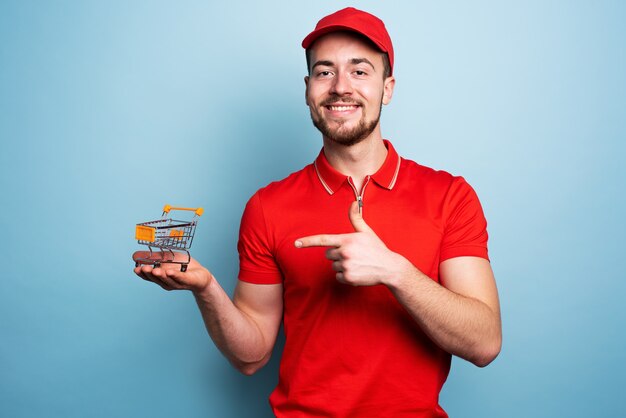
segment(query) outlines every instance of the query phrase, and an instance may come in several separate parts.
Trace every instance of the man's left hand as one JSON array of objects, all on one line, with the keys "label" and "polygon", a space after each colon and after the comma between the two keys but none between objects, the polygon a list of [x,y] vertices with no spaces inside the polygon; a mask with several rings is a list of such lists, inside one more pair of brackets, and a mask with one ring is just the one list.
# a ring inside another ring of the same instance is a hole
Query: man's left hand
[{"label": "man's left hand", "polygon": [[332,261],[332,268],[336,272],[336,277],[339,282],[356,286],[370,286],[380,284],[388,284],[399,275],[403,274],[413,267],[407,259],[400,255],[389,250],[383,242],[367,224],[360,213],[358,204],[355,200],[351,206],[349,212],[349,218],[355,232],[344,234],[321,234],[300,238],[294,242],[297,248],[318,247],[329,247],[326,252],[326,258]]}]

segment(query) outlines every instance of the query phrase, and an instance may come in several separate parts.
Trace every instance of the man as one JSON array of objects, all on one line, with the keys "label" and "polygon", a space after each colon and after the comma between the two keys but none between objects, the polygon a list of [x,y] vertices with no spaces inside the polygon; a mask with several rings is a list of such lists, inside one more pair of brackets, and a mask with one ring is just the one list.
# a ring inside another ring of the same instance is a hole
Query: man
[{"label": "man", "polygon": [[389,141],[383,140],[379,121],[382,105],[390,102],[394,88],[392,43],[382,21],[374,16],[350,7],[323,18],[302,43],[306,51],[309,73],[305,79],[307,103],[313,122],[323,135],[323,149],[313,164],[258,191],[248,202],[242,218],[239,243],[240,265],[239,279],[232,302],[209,271],[193,260],[186,273],[165,264],[158,269],[145,265],[135,269],[136,274],[167,289],[185,289],[193,291],[208,331],[218,348],[243,373],[252,374],[268,362],[282,320],[286,337],[278,386],[269,398],[274,412],[278,417],[447,417],[437,401],[450,368],[451,353],[483,367],[496,357],[502,345],[498,295],[487,255],[486,223],[476,194],[462,178],[427,168],[399,157]]}]

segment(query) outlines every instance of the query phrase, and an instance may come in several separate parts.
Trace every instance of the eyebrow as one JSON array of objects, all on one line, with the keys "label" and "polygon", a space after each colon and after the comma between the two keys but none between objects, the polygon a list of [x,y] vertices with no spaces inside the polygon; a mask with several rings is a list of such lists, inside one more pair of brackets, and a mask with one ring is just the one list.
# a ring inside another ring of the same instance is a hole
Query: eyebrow
[{"label": "eyebrow", "polygon": [[335,64],[331,61],[325,60],[321,60],[316,62],[312,65],[311,69],[313,69],[318,66],[332,66]]},{"label": "eyebrow", "polygon": [[[350,64],[355,65],[363,63],[367,64],[373,68],[371,69],[375,69],[374,65],[371,62],[371,61],[365,58],[353,58],[350,60]],[[313,69],[318,66],[327,66],[331,67],[335,65],[332,61],[326,60],[320,60],[316,62],[315,62],[311,68],[312,69]]]},{"label": "eyebrow", "polygon": [[355,65],[363,63],[365,63],[372,67],[372,69],[375,69],[374,65],[368,59],[364,58],[354,58],[350,60],[351,65],[352,64]]}]

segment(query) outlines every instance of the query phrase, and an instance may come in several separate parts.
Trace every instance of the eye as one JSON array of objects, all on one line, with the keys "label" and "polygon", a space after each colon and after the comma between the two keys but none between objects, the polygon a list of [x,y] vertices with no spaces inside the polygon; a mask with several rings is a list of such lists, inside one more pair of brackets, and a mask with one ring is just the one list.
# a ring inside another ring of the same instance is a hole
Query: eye
[{"label": "eye", "polygon": [[332,73],[330,71],[326,70],[321,70],[323,71],[320,71],[316,74],[318,78],[319,77],[327,77],[331,75]]},{"label": "eye", "polygon": [[368,74],[365,71],[361,70],[357,70],[353,73],[355,73],[355,75],[360,76],[364,76]]}]

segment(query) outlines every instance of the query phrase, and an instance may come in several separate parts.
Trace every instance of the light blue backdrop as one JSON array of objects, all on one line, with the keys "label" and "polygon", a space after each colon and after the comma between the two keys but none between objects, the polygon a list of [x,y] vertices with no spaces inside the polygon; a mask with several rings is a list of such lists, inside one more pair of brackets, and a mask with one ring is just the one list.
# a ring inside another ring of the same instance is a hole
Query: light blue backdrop
[{"label": "light blue backdrop", "polygon": [[[313,161],[322,143],[311,123],[303,99],[304,56],[299,43],[320,17],[348,3],[165,1],[1,1],[0,6],[0,256],[0,417],[270,417],[266,399],[276,382],[277,359],[251,379],[237,374],[211,344],[190,293],[164,291],[133,276],[130,254],[139,247],[133,239],[135,223],[159,217],[163,203],[205,207],[192,253],[212,270],[227,290],[232,291],[237,272],[236,238],[243,205],[256,189]],[[499,358],[485,370],[456,359],[441,401],[452,417],[625,417],[624,263],[626,152],[626,3],[618,1],[430,2],[353,2],[385,19],[396,46],[396,95],[383,114],[383,132],[407,158],[466,177],[480,194],[489,222],[490,251],[500,291],[505,345]]]}]

